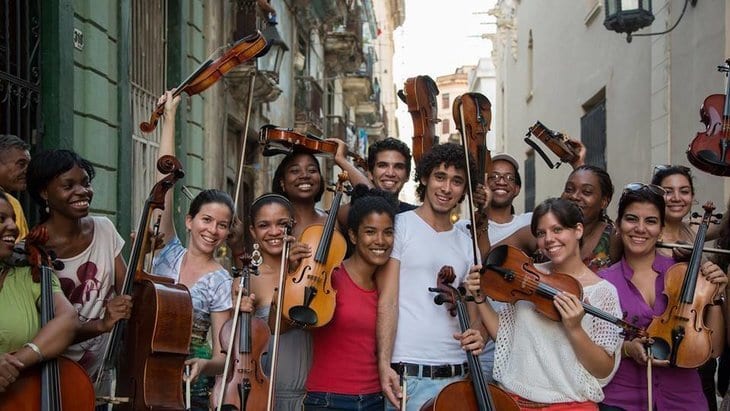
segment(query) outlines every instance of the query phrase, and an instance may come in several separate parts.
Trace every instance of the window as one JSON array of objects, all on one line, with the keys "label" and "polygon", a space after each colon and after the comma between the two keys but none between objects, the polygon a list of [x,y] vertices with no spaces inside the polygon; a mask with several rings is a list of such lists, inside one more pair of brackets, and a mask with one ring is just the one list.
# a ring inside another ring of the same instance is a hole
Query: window
[{"label": "window", "polygon": [[442,122],[442,134],[449,134],[450,132],[450,123],[449,119],[443,119]]},{"label": "window", "polygon": [[527,154],[524,165],[525,171],[524,180],[525,194],[524,207],[526,212],[532,211],[535,206],[535,197],[536,195],[535,190],[536,186],[535,163],[535,159],[534,150],[530,150]]},{"label": "window", "polygon": [[606,105],[605,96],[605,90],[603,90],[583,106],[585,113],[581,118],[581,140],[587,150],[585,163],[591,165],[599,167],[605,170],[607,166],[605,153],[606,145],[606,114],[605,109]]},{"label": "window", "polygon": [[449,95],[449,93],[443,93],[442,96],[442,103],[441,108],[446,109],[450,108]]}]

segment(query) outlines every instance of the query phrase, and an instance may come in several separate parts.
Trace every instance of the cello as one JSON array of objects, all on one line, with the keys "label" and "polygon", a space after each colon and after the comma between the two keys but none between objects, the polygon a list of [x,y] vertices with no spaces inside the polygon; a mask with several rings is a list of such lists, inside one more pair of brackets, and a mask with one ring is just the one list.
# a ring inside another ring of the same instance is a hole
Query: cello
[{"label": "cello", "polygon": [[[699,169],[714,175],[723,176],[730,176],[730,97],[730,77],[726,82],[726,89],[725,94],[712,94],[705,99],[700,109],[700,115],[701,121],[706,127],[705,131],[699,132],[691,142],[686,153],[688,160]],[[718,71],[725,73],[726,78],[730,73],[730,58],[727,58],[724,65],[718,66]]]},{"label": "cello", "polygon": [[[191,96],[199,93],[207,89],[233,68],[244,62],[263,55],[268,51],[267,41],[259,31],[239,40],[215,60],[209,59],[204,62],[190,75],[177,86],[172,97],[176,97],[184,92]],[[164,113],[165,102],[163,101],[153,110],[148,121],[140,123],[139,127],[142,132],[149,133],[155,129],[160,118]],[[220,50],[219,48],[214,54]]]},{"label": "cello", "polygon": [[480,93],[470,92],[461,95],[454,100],[452,107],[452,113],[456,129],[465,136],[467,151],[475,155],[477,163],[478,173],[476,177],[476,182],[483,185],[485,182],[485,174],[491,171],[491,156],[487,146],[487,134],[490,129],[492,116],[491,109],[491,103],[487,97]]},{"label": "cello", "polygon": [[412,152],[414,161],[417,167],[423,155],[429,151],[433,145],[438,144],[438,138],[435,131],[435,125],[440,121],[437,117],[438,114],[436,97],[439,93],[438,87],[432,78],[426,75],[421,75],[414,77],[408,78],[405,83],[403,89],[398,91],[398,95],[401,100],[406,103],[414,125],[414,131],[412,141]]},{"label": "cello", "polygon": [[166,155],[158,158],[157,167],[159,172],[167,175],[154,185],[144,205],[138,227],[122,289],[122,294],[131,295],[134,303],[130,319],[116,323],[111,333],[105,352],[97,383],[102,380],[102,375],[116,368],[118,373],[116,386],[118,398],[112,398],[109,402],[122,402],[115,409],[145,410],[158,409],[184,409],[182,385],[184,363],[189,353],[192,329],[192,301],[187,288],[171,279],[150,274],[144,270],[144,257],[151,248],[152,238],[148,229],[154,209],[165,209],[165,194],[184,174],[181,164],[174,156]]},{"label": "cello", "polygon": [[336,193],[324,224],[313,224],[304,229],[299,238],[299,242],[308,244],[312,247],[313,255],[302,260],[294,272],[289,272],[283,288],[283,301],[281,307],[281,315],[293,325],[302,328],[310,327],[314,328],[326,325],[333,318],[336,300],[336,290],[332,289],[331,273],[342,261],[345,255],[347,246],[344,236],[336,229],[336,217],[344,191],[344,185],[348,178],[347,172],[342,172],[338,177],[338,182],[335,189]]},{"label": "cello", "polygon": [[670,365],[682,368],[697,368],[708,360],[712,353],[711,331],[704,323],[704,315],[718,289],[719,285],[711,283],[699,273],[702,262],[702,249],[715,205],[711,201],[702,206],[705,211],[694,242],[692,254],[688,263],[678,263],[672,266],[665,275],[665,284],[664,293],[668,299],[667,307],[662,315],[654,318],[647,329],[649,336],[654,340],[651,348],[653,357],[660,360],[668,360]]},{"label": "cello", "polygon": [[[219,341],[229,341],[228,348],[224,350],[227,354],[223,376],[216,378],[216,382],[211,395],[217,402],[217,410],[238,411],[257,411],[267,409],[269,386],[269,381],[264,374],[261,364],[261,358],[268,346],[269,336],[271,332],[266,322],[247,312],[240,312],[241,297],[250,290],[250,277],[252,273],[257,274],[257,267],[262,263],[262,259],[255,260],[249,255],[242,256],[243,266],[239,289],[233,318],[225,322],[220,330]],[[232,363],[234,368],[228,369]],[[234,269],[234,274],[239,271]]]},{"label": "cello", "polygon": [[[488,384],[483,374],[478,356],[470,352],[466,355],[471,378],[450,383],[441,389],[437,396],[427,401],[419,410],[424,411],[452,411],[457,403],[460,410],[469,411],[518,411],[519,407],[513,398],[503,390],[493,384]],[[469,318],[465,303],[467,299],[473,299],[473,297],[466,297],[463,288],[457,289],[450,285],[456,277],[452,266],[443,266],[440,271],[438,277],[439,286],[435,288],[429,288],[429,291],[439,293],[434,297],[434,301],[438,306],[448,302],[455,309],[459,322],[460,332],[465,332],[469,327]]]},{"label": "cello", "polygon": [[[94,388],[84,368],[70,359],[60,357],[45,361],[39,366],[23,371],[19,377],[8,389],[5,393],[0,394],[0,410],[25,411],[56,411],[67,410],[92,411],[95,407],[95,399]],[[51,258],[41,246],[49,237],[45,226],[36,226],[25,238],[26,253],[31,264],[34,282],[40,282],[41,293],[40,300],[40,324],[41,328],[54,318],[54,305],[53,300]]]},{"label": "cello", "polygon": [[568,274],[558,273],[546,274],[537,269],[530,258],[523,252],[515,247],[507,245],[500,245],[491,250],[481,271],[481,292],[495,300],[512,304],[520,300],[528,301],[534,304],[536,310],[553,321],[561,321],[561,316],[553,302],[554,297],[561,292],[568,292],[578,297],[585,312],[620,327],[626,336],[647,336],[646,330],[637,327],[587,303],[583,302],[583,290],[578,280]]}]

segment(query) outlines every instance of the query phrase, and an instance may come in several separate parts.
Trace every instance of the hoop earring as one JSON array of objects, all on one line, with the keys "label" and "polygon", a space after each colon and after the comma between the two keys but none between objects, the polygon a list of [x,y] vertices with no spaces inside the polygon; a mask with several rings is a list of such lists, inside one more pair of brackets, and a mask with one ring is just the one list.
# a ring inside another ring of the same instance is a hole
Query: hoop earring
[{"label": "hoop earring", "polygon": [[259,247],[260,247],[258,243],[254,243],[253,246],[254,249],[251,255],[251,261],[253,265],[257,267],[261,265],[263,262],[263,258],[261,252],[259,251]]}]

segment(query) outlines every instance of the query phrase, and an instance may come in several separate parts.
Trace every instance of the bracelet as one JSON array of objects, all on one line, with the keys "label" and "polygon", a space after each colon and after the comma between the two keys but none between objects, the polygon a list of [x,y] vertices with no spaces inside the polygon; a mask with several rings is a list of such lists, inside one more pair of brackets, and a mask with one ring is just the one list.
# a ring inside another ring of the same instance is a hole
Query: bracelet
[{"label": "bracelet", "polygon": [[38,355],[40,363],[41,362],[43,362],[45,358],[42,353],[38,346],[32,342],[28,342],[23,345],[23,346],[28,348],[33,351]]}]

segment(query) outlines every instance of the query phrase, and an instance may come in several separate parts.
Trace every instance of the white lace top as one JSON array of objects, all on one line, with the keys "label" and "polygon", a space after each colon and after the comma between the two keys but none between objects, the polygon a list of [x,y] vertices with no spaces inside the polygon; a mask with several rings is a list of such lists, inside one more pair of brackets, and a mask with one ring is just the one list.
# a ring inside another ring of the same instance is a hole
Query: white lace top
[{"label": "white lace top", "polygon": [[[535,310],[530,302],[520,301],[513,305],[507,303],[499,312],[499,328],[496,343],[494,367],[494,379],[498,381],[509,391],[531,401],[547,403],[581,402],[585,401],[600,402],[604,397],[602,389],[612,378],[618,366],[622,338],[620,334],[620,328],[608,322],[588,314],[583,317],[581,324],[591,340],[614,356],[615,360],[614,368],[608,377],[600,380],[591,375],[581,364],[576,356],[567,336],[562,323],[551,320]],[[615,287],[604,279],[595,284],[584,288],[584,301],[621,319],[622,313]]]}]

